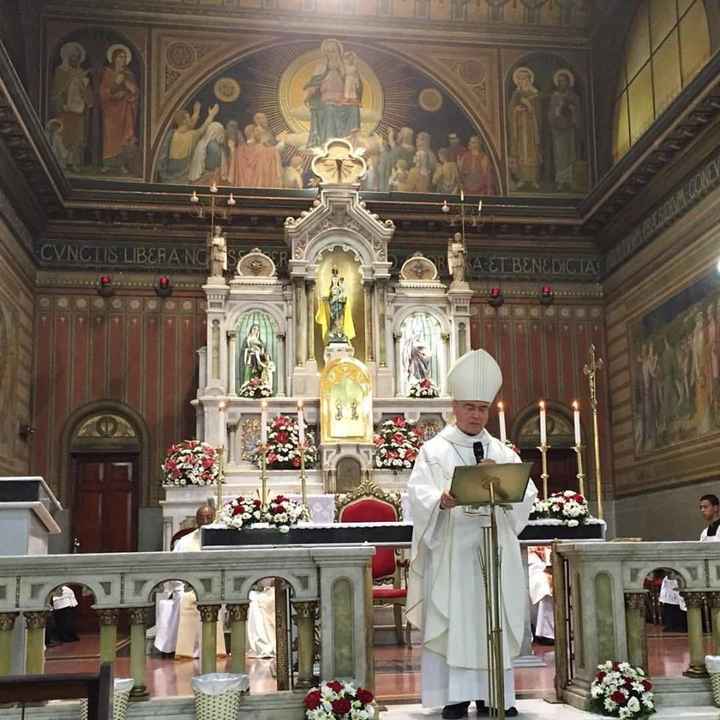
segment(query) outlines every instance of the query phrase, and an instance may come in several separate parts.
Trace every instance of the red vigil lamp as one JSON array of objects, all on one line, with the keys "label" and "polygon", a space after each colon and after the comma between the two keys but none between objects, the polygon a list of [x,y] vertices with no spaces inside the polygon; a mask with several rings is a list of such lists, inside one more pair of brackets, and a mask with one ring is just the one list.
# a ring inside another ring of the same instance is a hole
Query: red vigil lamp
[{"label": "red vigil lamp", "polygon": [[98,294],[104,297],[111,297],[114,293],[114,288],[112,282],[112,276],[104,274],[99,277],[98,282]]},{"label": "red vigil lamp", "polygon": [[504,297],[501,288],[497,287],[493,287],[490,291],[489,296],[489,303],[493,308],[498,308],[504,304]]},{"label": "red vigil lamp", "polygon": [[155,291],[158,296],[164,298],[168,297],[172,295],[173,289],[170,277],[165,275],[159,277],[155,286]]},{"label": "red vigil lamp", "polygon": [[549,305],[553,303],[555,298],[553,288],[549,285],[544,285],[541,290],[540,297],[540,301],[542,305]]}]

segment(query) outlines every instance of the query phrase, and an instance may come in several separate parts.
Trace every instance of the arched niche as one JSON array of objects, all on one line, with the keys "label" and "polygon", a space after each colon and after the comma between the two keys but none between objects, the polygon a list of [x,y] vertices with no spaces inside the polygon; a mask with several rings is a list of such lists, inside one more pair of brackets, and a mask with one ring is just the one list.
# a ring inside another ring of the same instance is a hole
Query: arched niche
[{"label": "arched niche", "polygon": [[335,493],[346,493],[351,492],[357,488],[362,481],[362,465],[359,459],[353,456],[345,456],[338,459],[335,468],[336,480]]},{"label": "arched niche", "polygon": [[277,323],[270,313],[262,309],[247,311],[238,318],[234,328],[237,335],[238,348],[235,371],[236,375],[236,386],[238,390],[258,371],[272,389],[273,395],[277,394],[278,388],[278,381],[277,368],[280,349],[279,345]]},{"label": "arched niche", "polygon": [[367,366],[354,358],[344,358],[331,361],[322,371],[320,379],[320,399],[322,443],[327,444],[360,443],[372,444],[373,440],[372,383]]},{"label": "arched niche", "polygon": [[398,395],[407,396],[412,385],[422,379],[423,375],[430,378],[434,385],[442,389],[447,375],[447,345],[442,338],[447,334],[445,318],[440,318],[437,313],[416,307],[405,311],[395,323],[395,334],[397,338],[398,363],[396,367]]}]

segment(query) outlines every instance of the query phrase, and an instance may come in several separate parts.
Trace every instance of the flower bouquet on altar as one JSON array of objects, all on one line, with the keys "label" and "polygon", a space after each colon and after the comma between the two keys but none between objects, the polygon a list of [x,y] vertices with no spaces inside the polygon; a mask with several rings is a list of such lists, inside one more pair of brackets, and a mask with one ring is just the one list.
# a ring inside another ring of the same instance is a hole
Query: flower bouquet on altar
[{"label": "flower bouquet on altar", "polygon": [[[288,470],[300,469],[301,463],[299,434],[297,420],[292,416],[279,415],[272,420],[268,427],[266,446],[266,468],[277,470]],[[314,434],[306,430],[305,435],[305,465],[307,469],[314,467],[317,460],[317,448],[314,441]],[[256,465],[260,466],[260,447],[255,452]]]},{"label": "flower bouquet on altar", "polygon": [[310,512],[307,506],[290,499],[285,496],[280,494],[270,499],[265,509],[264,517],[271,527],[277,528],[282,532],[288,532],[289,528],[298,524],[299,521],[310,521]]},{"label": "flower bouquet on altar", "polygon": [[419,436],[414,431],[415,425],[407,421],[404,416],[397,416],[382,423],[380,431],[374,438],[375,452],[375,464],[377,468],[390,469],[395,471],[412,469],[422,443]]},{"label": "flower bouquet on altar", "polygon": [[260,499],[258,498],[240,496],[224,503],[222,508],[218,516],[218,521],[231,528],[240,529],[265,520],[265,510]]},{"label": "flower bouquet on altar", "polygon": [[352,684],[334,680],[323,684],[308,691],[304,700],[306,720],[371,720],[375,717],[374,696],[370,691],[363,688],[355,688]]},{"label": "flower bouquet on altar", "polygon": [[618,717],[622,719],[646,718],[655,712],[655,706],[652,685],[641,668],[632,666],[626,662],[621,663],[609,661],[598,666],[598,672],[591,686],[592,707],[594,711],[606,716]]},{"label": "flower bouquet on altar", "polygon": [[252,377],[249,380],[242,384],[239,390],[239,396],[243,398],[266,398],[272,396],[272,388],[259,377]]},{"label": "flower bouquet on altar", "polygon": [[429,378],[424,378],[419,381],[414,383],[410,386],[409,395],[410,398],[435,398],[439,397],[439,389],[432,382]]},{"label": "flower bouquet on altar", "polygon": [[219,473],[219,457],[216,449],[208,444],[195,440],[187,440],[171,445],[161,466],[163,477],[162,482],[164,486],[174,486],[197,485],[201,486],[214,484],[217,480]]},{"label": "flower bouquet on altar", "polygon": [[570,527],[576,527],[582,524],[586,524],[590,519],[589,509],[585,497],[573,491],[568,490],[563,492],[551,494],[548,499],[536,499],[530,514],[530,522],[534,524],[563,525]]}]

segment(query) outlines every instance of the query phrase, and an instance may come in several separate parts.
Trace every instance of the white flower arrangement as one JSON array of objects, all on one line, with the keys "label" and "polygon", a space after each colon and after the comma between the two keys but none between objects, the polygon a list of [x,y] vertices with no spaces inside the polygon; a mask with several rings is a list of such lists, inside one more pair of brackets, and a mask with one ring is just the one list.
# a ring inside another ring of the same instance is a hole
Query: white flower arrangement
[{"label": "white flower arrangement", "polygon": [[564,525],[570,527],[575,527],[587,523],[590,517],[589,509],[585,497],[573,491],[567,491],[552,494],[548,499],[535,499],[530,517],[530,521],[544,521],[549,520],[560,521],[552,524]]},{"label": "white flower arrangement", "polygon": [[632,666],[626,662],[618,662],[608,661],[598,666],[598,671],[591,686],[592,709],[601,714],[620,718],[626,720],[637,718],[646,718],[655,712],[655,705],[651,682],[647,678],[642,668]]},{"label": "white flower arrangement", "polygon": [[219,474],[218,454],[215,448],[205,443],[195,440],[187,440],[172,445],[168,450],[164,461],[161,466],[163,474],[162,485],[167,486],[178,486],[195,485],[202,486],[215,484]]},{"label": "white flower arrangement", "polygon": [[259,498],[246,497],[240,496],[226,502],[219,513],[219,521],[227,527],[240,530],[261,523],[266,523],[282,532],[288,532],[290,527],[295,525],[300,521],[310,520],[310,512],[306,506],[282,495],[278,495],[269,500],[267,504],[263,504]]},{"label": "white flower arrangement", "polygon": [[423,378],[422,380],[415,382],[410,386],[409,393],[409,398],[435,398],[439,397],[439,389],[432,382],[429,378]]},{"label": "white flower arrangement", "polygon": [[277,495],[269,501],[265,509],[265,519],[271,526],[276,528],[283,532],[288,532],[290,527],[296,525],[301,521],[310,521],[310,510],[304,505],[282,495]]},{"label": "white flower arrangement", "polygon": [[224,503],[219,515],[218,520],[228,527],[240,530],[255,523],[262,522],[265,518],[265,510],[260,499],[240,496]]},{"label": "white flower arrangement", "polygon": [[421,440],[414,430],[415,426],[402,416],[397,416],[382,423],[380,431],[374,438],[375,452],[375,464],[377,468],[390,469],[395,471],[412,469],[422,444]]},{"label": "white flower arrangement", "polygon": [[249,380],[242,384],[238,392],[240,398],[266,398],[272,396],[272,388],[259,377],[252,377]]},{"label": "white flower arrangement", "polygon": [[334,680],[329,682],[322,683],[319,687],[315,687],[308,691],[304,700],[306,720],[373,720],[375,713],[373,705],[374,697],[370,691],[363,688],[355,688],[353,684]]}]

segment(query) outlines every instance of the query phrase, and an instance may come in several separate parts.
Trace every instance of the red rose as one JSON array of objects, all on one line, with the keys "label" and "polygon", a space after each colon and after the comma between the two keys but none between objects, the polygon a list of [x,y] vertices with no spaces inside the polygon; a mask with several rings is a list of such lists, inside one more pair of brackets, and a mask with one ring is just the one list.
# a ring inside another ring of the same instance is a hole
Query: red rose
[{"label": "red rose", "polygon": [[624,683],[624,685],[625,689],[630,690],[632,689],[633,683],[629,678],[627,678]]},{"label": "red rose", "polygon": [[619,705],[624,705],[627,699],[624,693],[618,690],[612,693],[610,697],[611,700]]},{"label": "red rose", "polygon": [[344,688],[343,684],[336,680],[334,680],[327,683],[327,685],[333,692],[338,693],[342,692]]},{"label": "red rose", "polygon": [[619,663],[617,662],[613,662],[612,666],[614,671],[618,671],[619,669]]},{"label": "red rose", "polygon": [[357,699],[364,705],[369,705],[374,699],[374,695],[369,691],[363,688],[359,688],[356,693]]},{"label": "red rose", "polygon": [[406,426],[406,422],[403,416],[398,416],[394,418],[394,422],[396,426],[400,427],[404,427]]},{"label": "red rose", "polygon": [[388,453],[388,457],[392,459],[398,459],[399,457],[399,453],[395,450],[390,450]]},{"label": "red rose", "polygon": [[277,442],[282,444],[287,443],[287,442],[289,438],[288,433],[285,431],[279,431],[277,434]]},{"label": "red rose", "polygon": [[319,690],[315,690],[308,693],[305,698],[304,702],[305,706],[308,710],[313,710],[320,706],[321,702],[321,694]]},{"label": "red rose", "polygon": [[275,463],[278,459],[278,457],[275,453],[271,452],[270,452],[267,457],[267,464],[271,464]]},{"label": "red rose", "polygon": [[597,683],[598,682],[602,682],[606,676],[606,673],[604,672],[598,672],[596,676]]},{"label": "red rose", "polygon": [[642,680],[641,683],[642,684],[645,691],[645,692],[649,692],[652,688],[653,687],[652,683],[647,680]]},{"label": "red rose", "polygon": [[332,702],[332,709],[335,714],[339,716],[345,715],[350,712],[351,708],[351,701],[345,698],[341,698],[343,699],[336,700]]},{"label": "red rose", "polygon": [[299,468],[301,464],[301,462],[300,458],[297,457],[293,459],[291,463],[294,468]]},{"label": "red rose", "polygon": [[399,432],[395,432],[392,437],[392,440],[398,444],[402,444],[405,440],[405,436],[401,433]]}]

